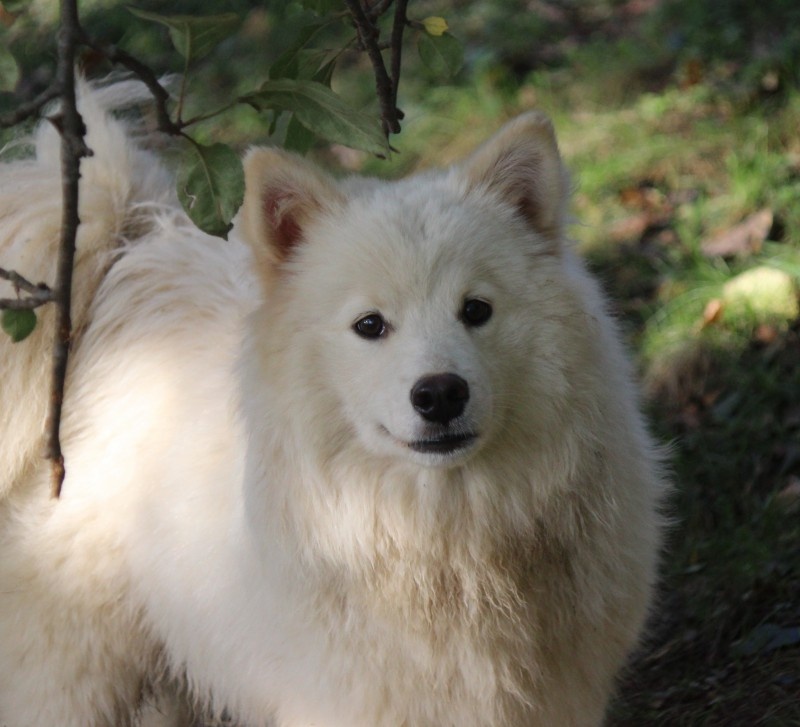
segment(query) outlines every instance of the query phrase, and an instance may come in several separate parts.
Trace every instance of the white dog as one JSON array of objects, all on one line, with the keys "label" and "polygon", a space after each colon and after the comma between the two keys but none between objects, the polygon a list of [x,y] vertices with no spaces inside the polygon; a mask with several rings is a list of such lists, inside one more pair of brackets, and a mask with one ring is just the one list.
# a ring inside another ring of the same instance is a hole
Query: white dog
[{"label": "white dog", "polygon": [[[62,425],[67,474],[61,500],[49,499],[47,467],[38,451],[47,394],[49,315],[26,343],[0,343],[0,722],[7,727],[97,727],[135,722],[152,692],[180,682],[207,714],[225,711],[239,724],[281,727],[581,727],[600,724],[616,677],[642,628],[655,575],[660,525],[657,510],[663,487],[656,453],[637,407],[631,371],[598,289],[563,237],[568,187],[551,125],[535,112],[515,119],[461,165],[396,182],[336,181],[301,158],[273,149],[253,149],[246,158],[246,200],[229,242],[195,230],[176,203],[164,164],[107,107],[141,92],[126,84],[83,93],[82,106],[94,155],[83,162],[74,342]],[[0,264],[35,280],[51,280],[60,215],[57,137],[46,127],[39,131],[35,160],[7,163],[0,172]]]}]

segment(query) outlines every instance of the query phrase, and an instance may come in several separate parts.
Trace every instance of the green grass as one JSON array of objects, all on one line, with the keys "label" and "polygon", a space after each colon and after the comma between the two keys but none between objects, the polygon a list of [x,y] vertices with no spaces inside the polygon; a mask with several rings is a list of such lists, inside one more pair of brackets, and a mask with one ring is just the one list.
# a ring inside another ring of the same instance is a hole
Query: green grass
[{"label": "green grass", "polygon": [[[590,261],[608,286],[635,346],[650,393],[654,428],[664,440],[671,441],[676,491],[672,506],[675,522],[665,563],[665,577],[649,647],[630,670],[610,724],[615,725],[800,725],[800,651],[796,642],[772,649],[765,645],[742,654],[764,626],[783,628],[800,626],[800,524],[796,502],[779,495],[798,474],[800,455],[800,326],[795,318],[726,307],[720,320],[703,323],[708,302],[725,299],[726,282],[759,265],[784,270],[796,281],[800,262],[800,187],[791,130],[800,122],[796,93],[781,106],[738,106],[712,85],[683,89],[673,86],[614,109],[573,113],[563,126],[564,150],[579,180],[575,208],[590,224],[576,230]],[[777,223],[759,251],[729,259],[704,257],[701,241],[764,208],[772,209]],[[642,209],[625,202],[627,191],[646,189],[654,226],[625,235],[612,233],[618,220],[642,215]]]}]

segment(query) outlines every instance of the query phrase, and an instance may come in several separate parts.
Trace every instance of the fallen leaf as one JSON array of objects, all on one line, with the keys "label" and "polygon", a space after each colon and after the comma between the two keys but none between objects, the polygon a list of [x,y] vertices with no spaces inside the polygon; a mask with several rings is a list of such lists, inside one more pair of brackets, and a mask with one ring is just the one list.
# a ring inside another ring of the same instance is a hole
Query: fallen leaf
[{"label": "fallen leaf", "polygon": [[773,212],[769,209],[764,209],[746,218],[739,224],[716,235],[701,243],[701,252],[708,257],[731,257],[742,254],[748,254],[759,251],[763,243],[767,238],[773,225]]},{"label": "fallen leaf", "polygon": [[719,299],[714,298],[708,302],[705,307],[702,318],[702,327],[704,328],[719,322],[722,316],[724,309],[724,303]]},{"label": "fallen leaf", "polygon": [[761,77],[761,88],[767,92],[774,92],[778,90],[781,81],[779,73],[777,70],[769,70]]},{"label": "fallen leaf", "polygon": [[733,315],[750,314],[761,316],[779,316],[788,320],[796,318],[799,312],[798,307],[797,289],[793,277],[786,272],[766,266],[758,266],[734,277],[723,286],[722,300],[728,313]]},{"label": "fallen leaf", "polygon": [[754,339],[759,343],[765,345],[772,343],[778,338],[778,331],[775,326],[767,323],[762,323],[757,326],[754,335]]},{"label": "fallen leaf", "polygon": [[635,207],[642,208],[646,206],[648,202],[646,192],[646,188],[642,185],[636,185],[621,189],[619,192],[619,198],[621,203],[627,207]]},{"label": "fallen leaf", "polygon": [[613,225],[609,231],[611,238],[615,241],[619,242],[640,239],[652,223],[652,215],[648,212],[641,212],[620,220]]},{"label": "fallen leaf", "polygon": [[682,70],[683,70],[681,85],[684,88],[694,86],[698,84],[703,80],[704,74],[704,69],[702,64],[699,60],[693,59],[687,62]]}]

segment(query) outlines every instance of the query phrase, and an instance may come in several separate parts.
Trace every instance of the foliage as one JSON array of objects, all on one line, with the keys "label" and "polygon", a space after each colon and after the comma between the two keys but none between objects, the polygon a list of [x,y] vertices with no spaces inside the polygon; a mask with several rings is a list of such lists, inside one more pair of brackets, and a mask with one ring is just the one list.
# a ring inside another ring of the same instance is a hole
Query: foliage
[{"label": "foliage", "polygon": [[[266,12],[240,0],[223,14],[201,14],[180,0],[174,4],[175,13],[166,15],[148,8],[127,7],[126,18],[102,6],[97,9],[100,25],[114,40],[95,37],[77,17],[77,6],[73,14],[77,26],[65,34],[86,50],[83,60],[84,72],[107,70],[109,64],[121,66],[143,81],[153,94],[160,129],[183,140],[177,179],[177,195],[190,218],[206,233],[226,237],[244,194],[243,170],[239,156],[226,141],[207,139],[203,130],[186,131],[244,106],[256,111],[263,130],[288,147],[303,153],[313,146],[317,138],[363,150],[384,158],[390,155],[389,133],[399,133],[402,114],[397,107],[403,33],[407,28],[416,34],[421,58],[436,75],[452,75],[460,68],[463,52],[460,43],[449,34],[446,19],[431,15],[418,21],[407,18],[407,0],[397,0],[387,48],[391,66],[388,71],[382,55],[380,18],[393,4],[361,5],[360,0],[302,0],[292,3],[273,3]],[[37,29],[27,2],[4,0],[0,28],[5,41],[0,52],[0,111],[13,104],[7,92],[32,77],[31,67],[49,67],[47,58],[30,51]],[[194,94],[209,70],[219,72],[219,64],[238,45],[244,25],[256,23],[257,34],[282,39],[276,44],[280,51],[254,75],[236,84],[217,105],[208,105],[208,94],[204,94],[196,112],[187,114]],[[151,44],[152,34],[128,33],[132,18],[164,28],[180,61],[181,85],[174,100],[158,78],[162,55],[154,54],[152,65],[144,64],[124,46],[135,47],[137,38]],[[374,71],[380,114],[361,109],[338,95],[332,88],[336,68],[360,52],[368,54]],[[22,340],[37,323],[32,308],[27,312],[9,311],[3,316],[4,328],[14,340]],[[64,92],[53,80],[28,110],[0,118],[0,128],[13,125],[41,109],[46,102]]]},{"label": "foliage", "polygon": [[28,337],[35,327],[37,320],[35,311],[30,309],[22,309],[18,310],[8,309],[2,311],[2,315],[0,321],[3,331],[16,343],[21,341]]},{"label": "foliage", "polygon": [[[177,97],[163,115],[165,131],[188,138],[179,180],[182,184],[189,180],[191,185],[178,190],[180,199],[194,222],[208,233],[225,236],[243,196],[238,158],[226,142],[209,140],[202,128],[189,138],[187,130],[211,119],[219,124],[219,116],[245,106],[257,111],[263,130],[277,136],[275,141],[300,151],[308,150],[318,138],[386,157],[391,153],[389,144],[375,111],[363,110],[338,95],[331,86],[338,66],[351,64],[353,55],[364,50],[368,41],[353,32],[353,19],[343,2],[311,0],[289,3],[271,3],[265,11],[241,0],[230,4],[231,11],[220,14],[199,14],[191,3],[174,2],[175,14],[164,14],[148,8],[130,7],[126,19],[118,8],[98,7],[85,24],[110,37],[90,45],[94,54],[85,56],[84,67],[102,73],[106,60],[120,60],[106,50],[109,42],[127,54],[141,52],[153,71],[179,70],[182,80]],[[447,32],[447,23],[442,17],[429,16],[419,20],[403,20],[416,37],[421,58],[436,76],[453,75],[460,67],[463,53],[460,43]],[[231,48],[254,46],[252,36],[263,31],[263,37],[254,39],[280,50],[266,58],[258,73],[230,86],[214,111],[209,111],[208,94],[201,94],[206,104],[193,104],[193,95],[209,77],[224,75]],[[18,84],[21,66],[28,71],[46,65],[46,60],[30,50],[30,39],[40,31],[19,5],[14,11],[22,13],[5,33],[10,41],[0,54],[0,90],[7,90]],[[163,27],[181,63],[177,64],[154,41],[154,34],[134,27],[137,20]],[[381,15],[371,10],[367,22],[377,23]],[[390,81],[396,86],[399,79],[399,65]],[[187,116],[188,107],[197,111]]]}]

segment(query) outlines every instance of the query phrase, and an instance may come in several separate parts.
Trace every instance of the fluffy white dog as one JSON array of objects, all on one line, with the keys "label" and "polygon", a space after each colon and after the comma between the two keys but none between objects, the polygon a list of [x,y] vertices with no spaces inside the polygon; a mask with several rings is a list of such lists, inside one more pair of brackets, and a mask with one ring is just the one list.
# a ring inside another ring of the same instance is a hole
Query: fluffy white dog
[{"label": "fluffy white dog", "polygon": [[[228,712],[238,724],[283,727],[560,727],[600,725],[617,674],[640,634],[655,576],[662,484],[657,455],[638,410],[631,371],[598,289],[563,236],[568,187],[550,121],[535,112],[514,120],[461,164],[394,183],[366,180],[337,181],[302,159],[275,149],[253,149],[246,158],[246,201],[229,242],[206,236],[192,226],[173,198],[171,174],[107,108],[140,93],[132,84],[85,92],[81,104],[94,156],[83,162],[74,341],[62,426],[67,475],[61,500],[49,499],[47,465],[37,457],[46,400],[50,313],[27,342],[0,342],[0,720],[7,727],[99,727],[137,721],[149,695],[179,682],[206,713]],[[0,264],[35,280],[51,280],[60,215],[57,137],[47,126],[38,131],[35,160],[8,162],[0,172]]]}]

